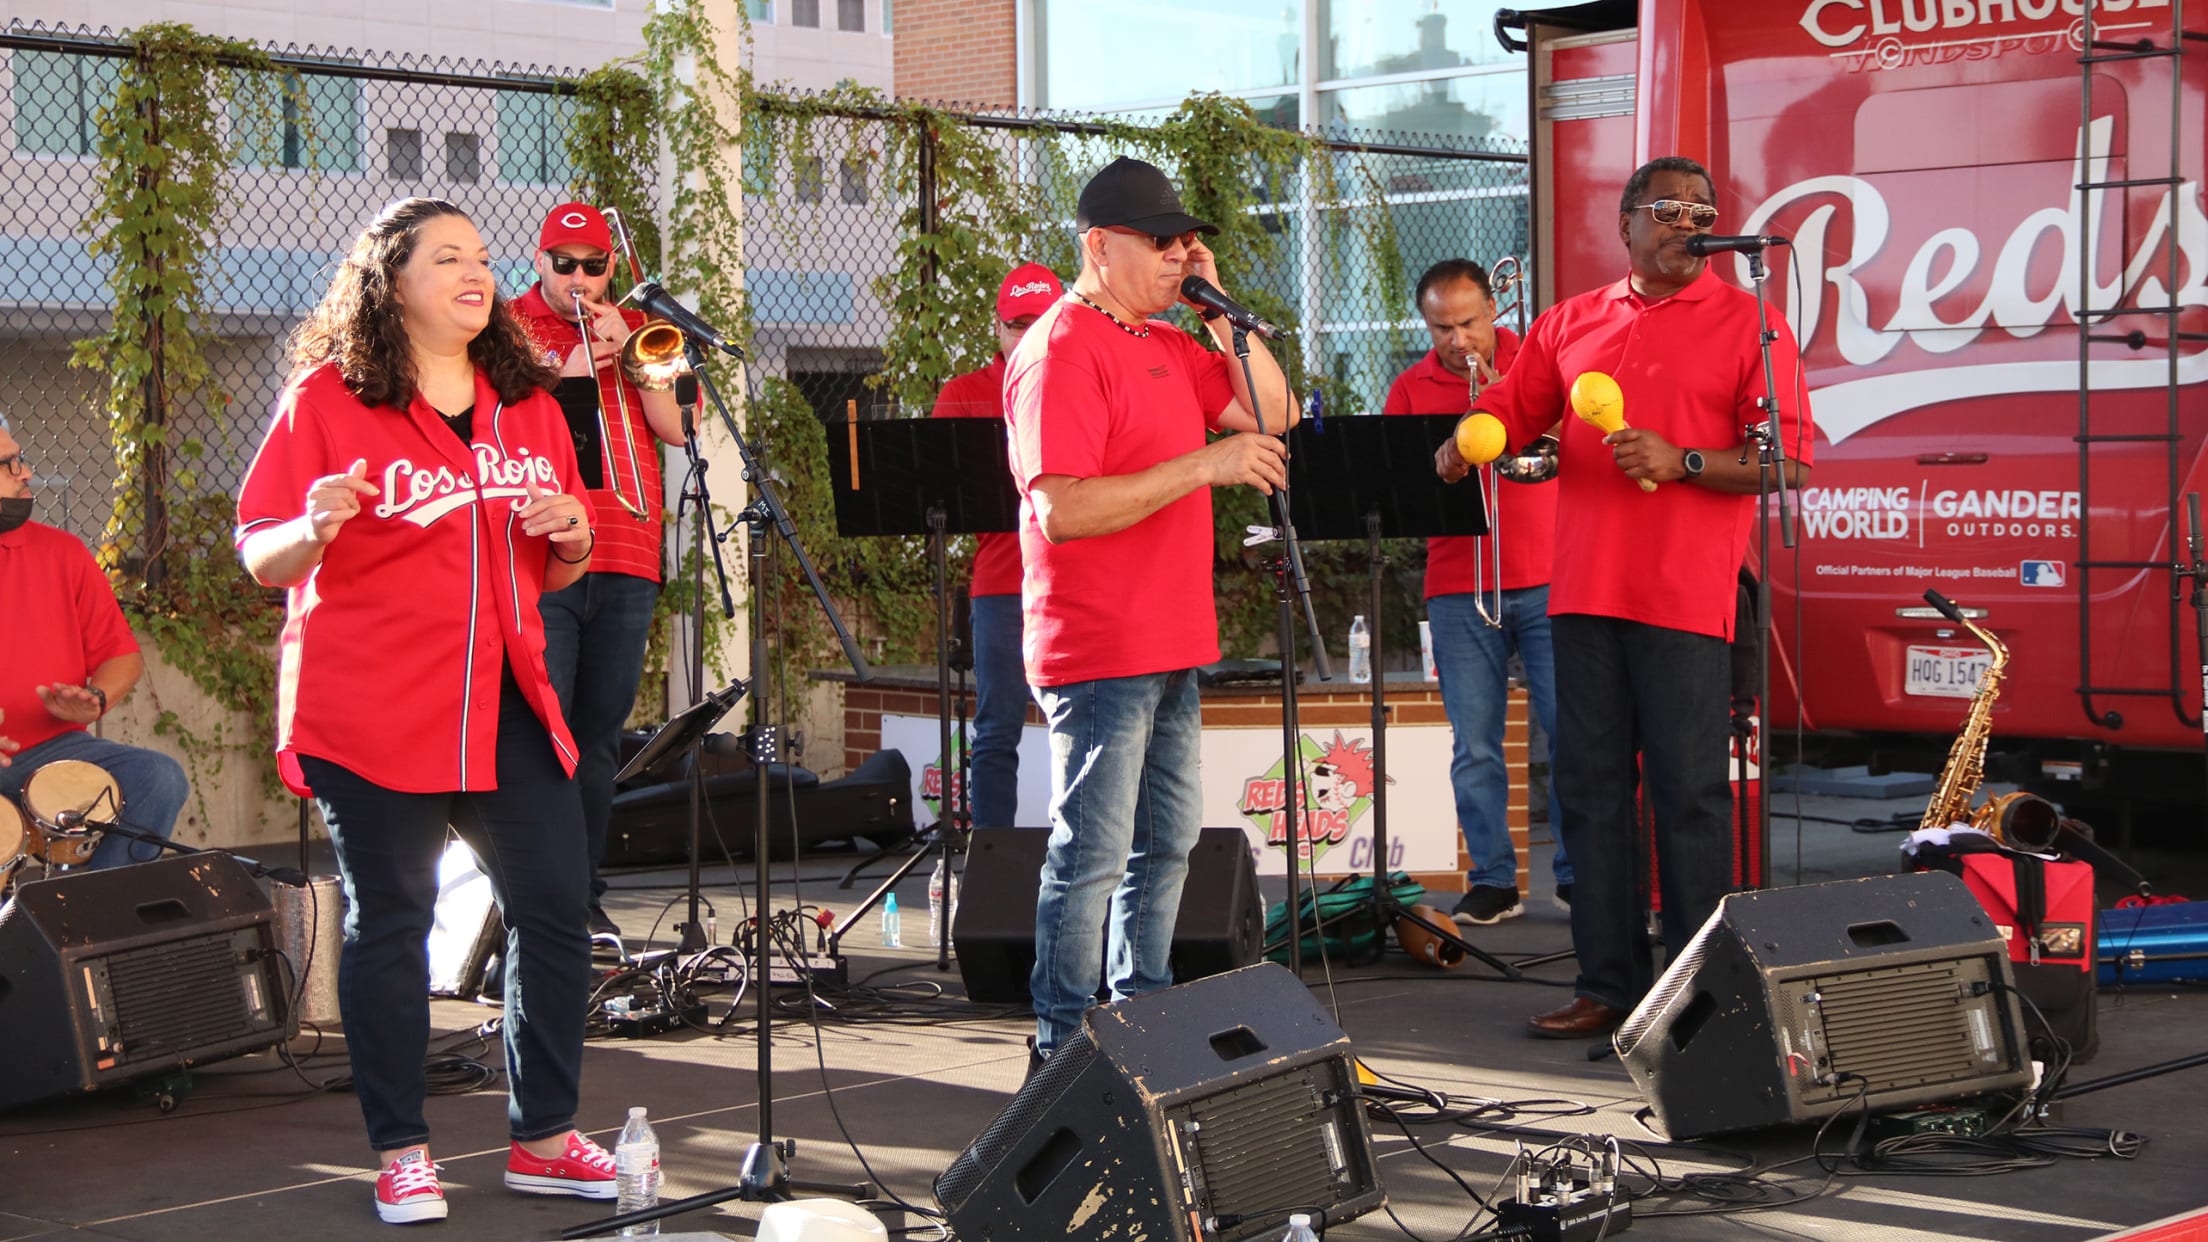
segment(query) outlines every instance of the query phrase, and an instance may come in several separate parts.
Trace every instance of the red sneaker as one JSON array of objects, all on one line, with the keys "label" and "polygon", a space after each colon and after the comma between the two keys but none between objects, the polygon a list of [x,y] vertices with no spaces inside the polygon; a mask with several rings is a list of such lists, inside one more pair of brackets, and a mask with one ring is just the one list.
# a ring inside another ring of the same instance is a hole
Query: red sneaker
[{"label": "red sneaker", "polygon": [[376,1207],[380,1219],[386,1223],[403,1224],[446,1219],[447,1205],[442,1194],[437,1166],[429,1161],[424,1149],[416,1148],[403,1154],[382,1170],[376,1182]]},{"label": "red sneaker", "polygon": [[532,1155],[517,1141],[511,1144],[504,1182],[508,1188],[525,1193],[551,1195],[570,1195],[584,1198],[609,1200],[617,1198],[615,1157],[579,1131],[570,1130],[563,1153],[549,1158]]}]

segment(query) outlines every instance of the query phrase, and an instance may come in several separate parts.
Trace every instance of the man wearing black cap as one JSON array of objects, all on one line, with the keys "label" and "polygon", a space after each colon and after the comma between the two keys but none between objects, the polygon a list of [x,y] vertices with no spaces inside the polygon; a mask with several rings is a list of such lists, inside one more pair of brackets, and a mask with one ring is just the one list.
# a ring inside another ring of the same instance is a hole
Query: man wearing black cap
[{"label": "man wearing black cap", "polygon": [[[1051,837],[1039,887],[1032,994],[1038,1019],[1035,1054],[1045,1057],[1075,1029],[1098,990],[1101,961],[1115,1000],[1169,985],[1168,955],[1189,853],[1200,830],[1199,713],[1195,668],[1218,659],[1210,487],[1246,485],[1267,493],[1286,482],[1282,433],[1297,417],[1286,377],[1261,343],[1250,341],[1249,370],[1155,317],[1183,300],[1179,287],[1189,274],[1218,285],[1214,257],[1199,237],[1219,230],[1188,216],[1162,170],[1121,157],[1086,184],[1076,207],[1082,270],[1074,286],[1024,337],[1008,363],[1005,387],[1021,513],[1026,670],[1049,727],[1052,759]],[[1230,324],[1211,311],[1204,327],[1223,350],[1230,342]]]}]

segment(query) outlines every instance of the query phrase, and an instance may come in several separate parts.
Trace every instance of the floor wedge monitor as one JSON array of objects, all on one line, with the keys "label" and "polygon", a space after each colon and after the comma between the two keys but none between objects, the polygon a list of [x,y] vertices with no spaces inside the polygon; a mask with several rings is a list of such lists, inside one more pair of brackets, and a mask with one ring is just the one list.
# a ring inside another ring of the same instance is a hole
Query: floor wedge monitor
[{"label": "floor wedge monitor", "polygon": [[2027,1086],[2032,1078],[2025,1031],[2005,945],[1988,916],[1959,878],[1943,873],[1916,873],[1728,895],[1617,1032],[1615,1046],[1664,1131],[1676,1139],[1810,1121],[1856,1106],[1876,1110]]},{"label": "floor wedge monitor", "polygon": [[1229,1242],[1278,1236],[1291,1212],[1323,1213],[1330,1225],[1376,1209],[1384,1202],[1356,1083],[1349,1040],[1289,970],[1263,963],[1087,1011],[1081,1028],[1053,1054],[934,1186],[956,1236],[966,1242],[1010,1242],[1014,1239],[1148,1239],[1152,1242]]},{"label": "floor wedge monitor", "polygon": [[268,1048],[286,1040],[290,1029],[272,905],[244,866],[226,854],[198,853],[116,868],[67,874],[23,884],[0,913],[0,1073],[0,1109],[48,1097],[109,1086],[153,1073]]}]

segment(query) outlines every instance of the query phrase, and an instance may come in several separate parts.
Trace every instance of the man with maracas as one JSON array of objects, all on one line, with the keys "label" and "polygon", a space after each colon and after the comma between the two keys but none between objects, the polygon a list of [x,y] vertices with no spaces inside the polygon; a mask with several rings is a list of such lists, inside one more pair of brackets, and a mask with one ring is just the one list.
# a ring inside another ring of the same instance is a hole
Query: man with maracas
[{"label": "man with maracas", "polygon": [[[1483,392],[1456,438],[1437,451],[1437,471],[1452,482],[1479,461],[1533,440],[1569,411],[1562,430],[1556,549],[1549,599],[1558,701],[1554,777],[1561,794],[1560,833],[1576,871],[1571,926],[1580,971],[1571,1004],[1529,1019],[1530,1034],[1555,1038],[1591,1037],[1614,1029],[1653,983],[1653,961],[1635,875],[1636,785],[1644,785],[1654,814],[1664,942],[1676,954],[1713,910],[1730,880],[1728,745],[1730,673],[1737,581],[1754,515],[1760,465],[1744,430],[1763,423],[1764,371],[1755,298],[1718,277],[1686,244],[1716,222],[1714,183],[1701,164],[1667,156],[1635,170],[1621,198],[1618,228],[1630,270],[1619,282],[1563,301],[1537,319],[1503,381]],[[1774,315],[1771,357],[1790,486],[1807,474],[1813,433],[1792,332]]]}]

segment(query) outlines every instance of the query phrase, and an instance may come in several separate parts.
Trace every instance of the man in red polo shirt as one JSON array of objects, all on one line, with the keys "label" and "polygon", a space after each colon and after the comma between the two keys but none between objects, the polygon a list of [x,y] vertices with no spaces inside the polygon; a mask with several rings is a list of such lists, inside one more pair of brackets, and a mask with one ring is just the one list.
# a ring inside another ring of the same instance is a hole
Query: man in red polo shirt
[{"label": "man in red polo shirt", "polygon": [[[1555,737],[1555,695],[1548,598],[1557,491],[1553,478],[1498,489],[1489,500],[1501,567],[1488,540],[1471,536],[1429,539],[1424,587],[1435,668],[1452,734],[1451,778],[1456,814],[1472,866],[1451,917],[1460,924],[1491,924],[1522,913],[1516,858],[1507,823],[1509,778],[1503,752],[1509,657],[1515,651],[1521,660],[1533,711],[1547,737]],[[1434,347],[1392,382],[1383,414],[1460,414],[1469,408],[1473,395],[1508,371],[1519,348],[1517,335],[1495,324],[1495,304],[1487,271],[1462,258],[1436,262],[1419,280],[1414,298]],[[1560,843],[1552,856],[1552,872],[1559,899],[1570,901],[1574,878],[1568,855]],[[1558,818],[1552,780],[1550,824]]]},{"label": "man in red polo shirt", "polygon": [[646,315],[607,302],[614,243],[604,215],[588,203],[570,202],[554,207],[544,219],[534,265],[540,280],[512,303],[512,311],[562,376],[554,391],[574,442],[577,461],[598,519],[589,571],[581,580],[541,598],[547,670],[581,755],[576,770],[592,870],[589,918],[593,935],[619,935],[601,904],[607,885],[598,871],[608,834],[621,729],[634,707],[662,576],[662,479],[658,445],[684,442],[682,412],[672,391],[642,391],[621,371],[619,350]]},{"label": "man in red polo shirt", "polygon": [[[1023,667],[1021,604],[1022,559],[1018,532],[993,532],[978,534],[971,578],[971,649],[976,695],[969,809],[975,826],[1012,826],[1016,822],[1019,747],[1031,694]],[[1004,419],[1003,384],[1007,357],[1028,330],[1063,295],[1061,281],[1047,266],[1031,263],[1015,268],[1002,280],[997,298],[995,331],[1000,350],[984,368],[954,377],[942,388],[932,416]]]},{"label": "man in red polo shirt", "polygon": [[[7,639],[0,643],[0,801],[14,802],[43,765],[67,759],[93,763],[116,781],[123,825],[168,838],[190,793],[183,767],[169,755],[96,737],[87,731],[129,693],[143,672],[143,657],[104,574],[80,539],[30,518],[34,503],[30,461],[0,418],[0,601],[7,601]],[[157,848],[110,833],[99,842],[85,867],[102,868],[157,856]],[[0,839],[9,852],[24,843]],[[0,868],[13,860],[0,853]]]},{"label": "man in red polo shirt", "polygon": [[[1608,435],[1567,415],[1562,430],[1556,557],[1549,598],[1557,681],[1556,784],[1567,791],[1560,828],[1577,873],[1571,919],[1579,972],[1572,1004],[1530,1019],[1531,1034],[1569,1039],[1615,1029],[1652,983],[1654,966],[1634,879],[1636,763],[1654,815],[1665,944],[1677,954],[1713,910],[1728,884],[1730,795],[1727,767],[1730,670],[1738,575],[1755,515],[1760,466],[1744,429],[1764,423],[1765,384],[1755,297],[1719,278],[1685,243],[1716,223],[1715,185],[1701,164],[1666,156],[1637,169],[1625,185],[1618,226],[1630,267],[1624,280],[1561,302],[1535,322],[1509,373],[1475,403],[1504,422],[1510,444],[1527,444],[1569,411],[1570,385],[1584,372],[1606,372],[1620,385],[1629,428]],[[1793,338],[1784,319],[1773,314],[1771,356],[1790,486],[1807,476],[1813,431]],[[1436,454],[1442,478],[1461,478],[1467,466],[1450,444]]]},{"label": "man in red polo shirt", "polygon": [[[1045,1056],[1074,1031],[1097,994],[1102,963],[1115,1000],[1170,985],[1169,950],[1190,854],[1201,826],[1197,667],[1218,659],[1211,487],[1248,485],[1265,492],[1286,482],[1283,434],[1297,416],[1286,378],[1260,341],[1250,341],[1250,374],[1157,316],[1182,301],[1180,285],[1191,273],[1218,284],[1216,265],[1200,235],[1218,230],[1189,216],[1162,170],[1120,157],[1087,182],[1076,203],[1082,269],[1073,288],[1041,317],[1009,358],[1005,385],[1015,479],[1020,487],[1026,670],[1051,734],[1053,829],[1039,881],[1035,967],[1030,980],[1037,1020],[1036,1055]],[[1214,311],[1203,329],[1219,347],[1230,341],[1230,324]],[[1242,432],[1207,442],[1206,429]]]}]

